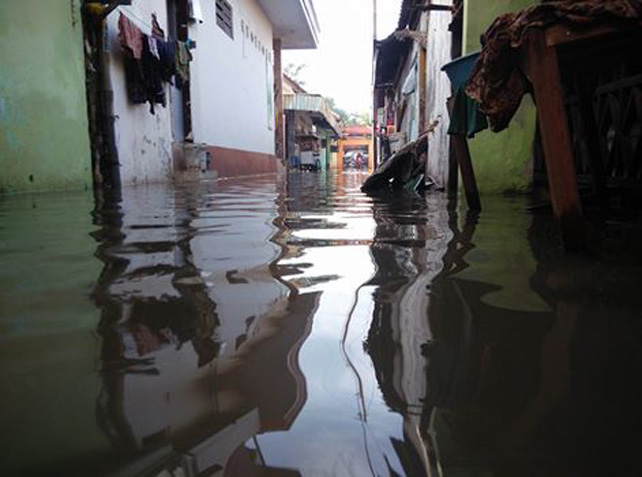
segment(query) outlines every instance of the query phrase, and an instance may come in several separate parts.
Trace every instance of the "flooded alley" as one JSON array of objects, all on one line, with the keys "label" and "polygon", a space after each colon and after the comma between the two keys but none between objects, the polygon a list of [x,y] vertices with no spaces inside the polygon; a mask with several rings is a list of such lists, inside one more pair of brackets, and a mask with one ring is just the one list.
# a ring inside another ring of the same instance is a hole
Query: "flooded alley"
[{"label": "flooded alley", "polygon": [[2,475],[229,476],[276,475],[585,476],[589,475],[640,476],[639,452],[642,429],[642,311],[640,255],[626,255],[640,235],[639,217],[603,220],[599,255],[583,259],[561,252],[550,211],[529,212],[526,198],[494,197],[481,215],[464,215],[444,194],[384,193],[369,198],[359,191],[364,174],[297,173],[186,185],[126,188],[116,197],[94,196],[88,192],[0,197],[0,338]]}]

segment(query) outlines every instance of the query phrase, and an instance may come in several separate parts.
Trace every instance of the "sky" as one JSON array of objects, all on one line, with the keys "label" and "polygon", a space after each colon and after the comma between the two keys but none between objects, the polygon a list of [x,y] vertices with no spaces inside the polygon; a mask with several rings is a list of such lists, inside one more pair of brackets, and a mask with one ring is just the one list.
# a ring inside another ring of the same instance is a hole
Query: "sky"
[{"label": "sky", "polygon": [[[315,50],[287,50],[283,52],[283,68],[291,63],[296,65],[307,64],[298,77],[305,82],[305,88],[308,92],[334,98],[336,106],[350,112],[370,112],[372,105],[372,78],[373,0],[313,0],[321,30],[319,47]],[[399,17],[401,0],[377,0],[377,39],[384,38],[394,31]]]}]

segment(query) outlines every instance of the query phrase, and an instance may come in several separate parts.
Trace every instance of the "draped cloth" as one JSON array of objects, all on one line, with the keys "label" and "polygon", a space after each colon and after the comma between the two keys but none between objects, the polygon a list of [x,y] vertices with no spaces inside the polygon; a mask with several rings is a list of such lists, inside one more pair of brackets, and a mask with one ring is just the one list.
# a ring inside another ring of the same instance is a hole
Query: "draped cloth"
[{"label": "draped cloth", "polygon": [[487,116],[491,129],[497,133],[507,127],[517,110],[525,93],[529,91],[530,86],[519,67],[517,55],[519,49],[524,43],[527,33],[534,29],[543,29],[558,24],[562,24],[571,27],[592,26],[606,23],[610,25],[628,27],[633,26],[642,27],[642,0],[548,0],[538,5],[527,8],[519,12],[503,14],[496,19],[482,37],[482,51],[473,71],[465,92],[480,104],[481,111]]}]

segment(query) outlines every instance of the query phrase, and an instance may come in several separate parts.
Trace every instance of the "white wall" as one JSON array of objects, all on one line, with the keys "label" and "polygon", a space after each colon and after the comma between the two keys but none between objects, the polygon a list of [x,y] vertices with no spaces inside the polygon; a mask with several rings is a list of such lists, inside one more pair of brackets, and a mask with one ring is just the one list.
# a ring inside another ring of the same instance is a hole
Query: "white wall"
[{"label": "white wall", "polygon": [[146,35],[151,33],[151,14],[155,12],[160,25],[167,35],[167,10],[165,0],[134,0],[130,7],[120,7],[108,17],[109,73],[114,96],[114,105],[116,144],[118,149],[121,166],[121,177],[123,184],[132,184],[150,182],[161,182],[169,180],[172,175],[172,134],[168,87],[166,85],[167,107],[156,105],[156,115],[150,115],[149,104],[134,105],[129,102],[125,81],[124,58],[118,37],[118,20],[120,11],[127,15]]},{"label": "white wall", "polygon": [[[273,81],[268,85],[269,78],[267,68],[271,71],[273,62],[273,34],[272,25],[255,0],[228,0],[233,9],[234,39],[230,38],[216,23],[215,4],[214,0],[202,2],[204,22],[192,27],[191,32],[197,44],[192,65],[192,106],[194,138],[196,142],[222,147],[269,154],[275,154],[275,136],[273,128],[273,115],[268,115],[268,96],[273,99]],[[242,23],[249,27],[249,31],[256,36],[263,50],[242,33]]]},{"label": "white wall", "polygon": [[[451,85],[447,75],[440,69],[443,65],[451,61],[451,52],[452,36],[448,28],[453,16],[447,12],[435,11],[430,13],[425,13],[422,22],[428,30],[427,53],[426,104],[426,117],[428,125],[438,118],[439,123],[435,132],[430,138],[430,143],[427,166],[427,174],[440,186],[446,186],[448,180],[449,138],[447,132],[449,125],[449,117],[446,102],[451,93]],[[440,4],[447,5],[452,5],[452,0],[441,0]]]}]

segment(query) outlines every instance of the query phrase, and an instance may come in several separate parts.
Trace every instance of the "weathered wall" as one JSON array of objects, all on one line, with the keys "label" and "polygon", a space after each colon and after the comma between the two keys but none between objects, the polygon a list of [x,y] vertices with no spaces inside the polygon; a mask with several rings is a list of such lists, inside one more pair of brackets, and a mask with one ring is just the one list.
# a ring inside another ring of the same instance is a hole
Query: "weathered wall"
[{"label": "weathered wall", "polygon": [[[534,140],[536,116],[534,106],[530,97],[525,97],[521,106],[507,130],[497,134],[487,131],[478,134],[469,144],[478,184],[481,193],[521,192],[527,190],[531,183],[532,175],[532,145]],[[536,0],[466,0],[464,20],[464,55],[480,49],[480,37],[487,29],[496,17],[503,13],[519,10],[533,4],[540,3]]]},{"label": "weathered wall", "polygon": [[84,66],[82,26],[79,0],[1,0],[0,5],[0,193],[40,190],[78,188],[91,185],[91,161],[88,132]]},{"label": "weathered wall", "polygon": [[[427,52],[426,103],[426,120],[429,125],[437,119],[438,124],[434,133],[430,138],[426,173],[440,186],[446,186],[448,181],[449,159],[449,146],[450,142],[448,137],[449,117],[446,101],[451,96],[451,84],[447,76],[441,69],[443,65],[451,61],[452,36],[448,28],[452,20],[452,15],[446,12],[438,11],[423,14],[422,22],[428,33]],[[452,6],[452,0],[442,0],[439,4]]]},{"label": "weathered wall", "polygon": [[[406,59],[401,73],[399,79],[396,97],[397,104],[400,105],[406,100],[406,106],[403,115],[398,118],[398,129],[406,133],[406,137],[408,142],[415,140],[418,136],[419,130],[418,124],[419,118],[418,110],[419,102],[419,87],[418,82],[414,92],[408,95],[403,94],[404,85],[409,77],[413,73],[416,63],[418,69],[418,46],[416,42],[413,42],[413,46]],[[417,71],[417,79],[419,75]]]},{"label": "weathered wall", "polygon": [[115,136],[119,156],[121,180],[123,184],[162,182],[170,180],[172,175],[172,129],[169,87],[165,85],[167,106],[155,105],[155,115],[150,114],[149,104],[132,105],[128,98],[125,79],[124,56],[118,37],[118,22],[120,11],[124,14],[146,34],[151,34],[151,14],[155,13],[161,27],[168,34],[166,0],[134,0],[132,6],[120,7],[108,17],[109,47],[108,57],[111,86],[114,96]]},{"label": "weathered wall", "polygon": [[214,1],[203,10],[204,22],[193,27],[192,33],[197,42],[197,48],[194,52],[195,61],[192,65],[193,80],[192,87],[192,109],[195,141],[220,147],[267,154],[275,154],[274,112],[269,112],[268,98],[273,99],[273,34],[272,25],[255,0],[228,0],[233,9],[234,39],[230,38],[217,24]]}]

